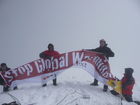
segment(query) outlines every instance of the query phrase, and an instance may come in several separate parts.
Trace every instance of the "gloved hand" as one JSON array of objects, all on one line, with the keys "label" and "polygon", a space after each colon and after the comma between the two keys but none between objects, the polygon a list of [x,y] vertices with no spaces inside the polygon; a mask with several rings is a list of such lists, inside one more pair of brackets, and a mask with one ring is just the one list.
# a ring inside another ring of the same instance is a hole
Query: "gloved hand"
[{"label": "gloved hand", "polygon": [[115,87],[117,85],[113,82],[111,82],[111,86]]},{"label": "gloved hand", "polygon": [[102,53],[101,54],[101,55],[106,56],[106,54]]},{"label": "gloved hand", "polygon": [[51,59],[51,56],[45,56],[46,59]]}]

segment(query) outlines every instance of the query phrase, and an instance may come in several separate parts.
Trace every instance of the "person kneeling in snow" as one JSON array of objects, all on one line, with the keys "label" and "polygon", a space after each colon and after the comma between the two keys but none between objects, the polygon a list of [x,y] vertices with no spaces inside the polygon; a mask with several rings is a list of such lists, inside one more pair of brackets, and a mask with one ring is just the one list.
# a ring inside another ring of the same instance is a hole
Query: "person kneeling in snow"
[{"label": "person kneeling in snow", "polygon": [[[121,80],[122,84],[122,93],[123,97],[127,100],[125,101],[132,102],[133,102],[132,95],[133,94],[132,90],[135,83],[135,80],[133,76],[132,75],[134,71],[132,68],[125,68],[125,71],[124,76]],[[115,92],[117,91],[111,90],[110,92],[114,95],[118,95],[120,93]]]}]

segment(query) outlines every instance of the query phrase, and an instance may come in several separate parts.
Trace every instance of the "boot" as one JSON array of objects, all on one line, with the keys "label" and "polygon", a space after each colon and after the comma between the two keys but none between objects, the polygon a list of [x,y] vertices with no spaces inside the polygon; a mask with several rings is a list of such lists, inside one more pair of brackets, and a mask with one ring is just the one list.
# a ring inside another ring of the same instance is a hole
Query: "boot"
[{"label": "boot", "polygon": [[98,86],[98,80],[94,79],[94,82],[89,85],[93,86]]},{"label": "boot", "polygon": [[103,91],[106,92],[108,90],[108,86],[106,85],[104,85]]},{"label": "boot", "polygon": [[17,90],[18,88],[16,85],[13,89],[13,90]]},{"label": "boot", "polygon": [[53,85],[56,86],[57,86],[57,82],[56,78],[54,79],[53,80]]},{"label": "boot", "polygon": [[48,84],[43,84],[42,87],[46,87],[47,85]]},{"label": "boot", "polygon": [[131,102],[133,102],[132,95],[123,95],[126,100],[126,101]]},{"label": "boot", "polygon": [[115,96],[120,94],[118,93],[114,90],[109,91],[111,92],[111,94],[115,95]]},{"label": "boot", "polygon": [[3,92],[5,92],[9,91],[9,86],[4,86],[3,88]]}]

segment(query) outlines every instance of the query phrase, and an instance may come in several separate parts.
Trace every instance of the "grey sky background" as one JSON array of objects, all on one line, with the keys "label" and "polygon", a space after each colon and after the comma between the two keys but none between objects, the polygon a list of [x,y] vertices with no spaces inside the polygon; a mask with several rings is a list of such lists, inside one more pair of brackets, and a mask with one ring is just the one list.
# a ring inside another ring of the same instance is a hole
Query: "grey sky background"
[{"label": "grey sky background", "polygon": [[111,67],[112,73],[115,74],[119,71],[123,73],[125,67],[131,67],[135,69],[135,75],[139,76],[140,71],[139,69],[140,61],[139,63],[140,55],[140,1],[138,0],[0,0],[0,58],[0,62],[6,62],[10,68],[14,68],[22,65],[39,58],[39,53],[47,49],[47,45],[51,42],[55,45],[55,49],[61,53],[63,53],[75,50],[87,49],[91,48],[95,48],[99,46],[99,40],[103,38],[107,41],[108,45],[115,53],[115,57],[111,58],[109,62]]}]

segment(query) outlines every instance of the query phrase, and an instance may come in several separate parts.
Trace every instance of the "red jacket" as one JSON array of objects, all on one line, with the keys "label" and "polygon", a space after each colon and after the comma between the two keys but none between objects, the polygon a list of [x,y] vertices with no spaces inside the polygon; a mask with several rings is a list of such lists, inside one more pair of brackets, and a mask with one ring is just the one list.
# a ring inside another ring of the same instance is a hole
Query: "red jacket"
[{"label": "red jacket", "polygon": [[50,57],[60,55],[60,53],[54,50],[55,51],[51,51],[47,50],[45,51],[41,53],[40,52],[40,56],[39,54],[40,58],[46,59],[46,58],[50,59]]},{"label": "red jacket", "polygon": [[122,94],[125,95],[132,95],[133,94],[132,90],[135,83],[135,81],[133,77],[127,77],[125,74],[124,76],[121,81],[122,81]]},{"label": "red jacket", "polygon": [[58,52],[54,50],[55,51],[49,51],[47,50],[43,52],[45,55],[50,56],[54,56],[59,55],[59,52]]}]

